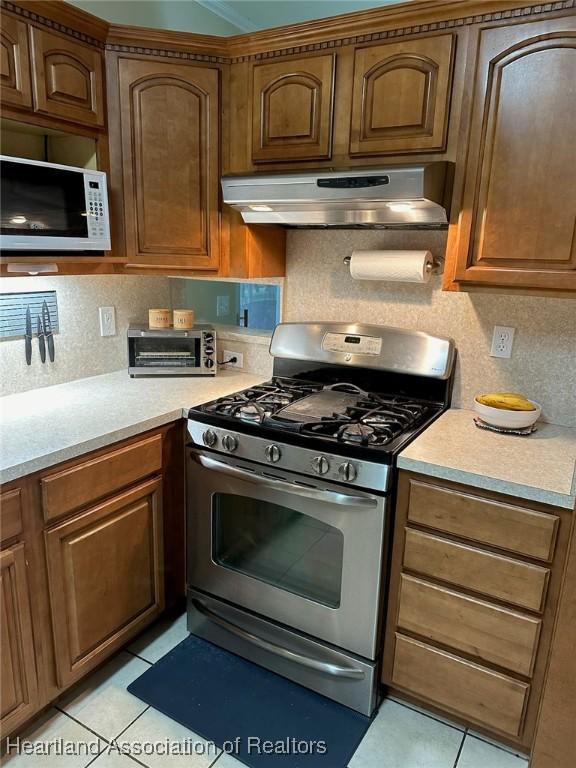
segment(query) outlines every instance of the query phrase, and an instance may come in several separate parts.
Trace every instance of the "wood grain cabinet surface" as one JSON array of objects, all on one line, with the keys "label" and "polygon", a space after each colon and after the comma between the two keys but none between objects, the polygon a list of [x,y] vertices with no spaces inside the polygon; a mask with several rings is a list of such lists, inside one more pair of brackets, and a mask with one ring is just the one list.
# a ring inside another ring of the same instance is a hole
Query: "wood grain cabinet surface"
[{"label": "wood grain cabinet surface", "polygon": [[25,23],[5,14],[2,18],[2,26],[0,30],[0,73],[1,97],[2,103],[19,107],[32,108],[32,91],[27,27]]},{"label": "wood grain cabinet surface", "polygon": [[35,109],[40,113],[76,123],[99,127],[104,126],[105,116],[103,76],[103,57],[99,50],[88,45],[42,29],[31,27],[31,42]]},{"label": "wood grain cabinet surface", "polygon": [[[121,166],[123,194],[123,206],[127,266],[148,269],[182,269],[216,271],[219,265],[219,125],[220,104],[218,69],[179,63],[127,58],[119,58],[118,65],[120,152],[117,156]],[[116,140],[116,133],[111,130],[111,142]]]},{"label": "wood grain cabinet surface", "polygon": [[24,543],[18,543],[0,552],[0,607],[1,715],[2,733],[9,733],[35,713],[39,707],[37,698],[38,688],[30,606],[29,587]]},{"label": "wood grain cabinet surface", "polygon": [[451,91],[452,63],[455,37],[449,34],[396,42],[391,42],[357,49],[355,53],[350,138],[350,155],[379,155],[418,152],[441,151],[445,148]]},{"label": "wood grain cabinet surface", "polygon": [[253,67],[252,148],[252,158],[254,162],[282,162],[298,160],[327,159],[331,156],[335,54],[327,54],[320,56],[284,60],[271,63],[257,64]]},{"label": "wood grain cabinet surface", "polygon": [[469,141],[462,150],[458,167],[463,175],[464,186],[455,254],[455,279],[457,283],[568,291],[576,289],[576,195],[574,137],[576,121],[576,31],[573,17],[567,17],[480,30],[477,53],[471,52],[468,89],[473,95]]},{"label": "wood grain cabinet surface", "polygon": [[162,611],[164,603],[162,559],[162,532],[161,479],[156,477],[46,531],[45,536],[57,671],[59,684],[65,686],[78,679],[133,636]]},{"label": "wood grain cabinet surface", "polygon": [[570,512],[401,470],[398,490],[382,680],[398,693],[442,711],[475,728],[528,750],[531,745],[536,724],[572,520]]}]

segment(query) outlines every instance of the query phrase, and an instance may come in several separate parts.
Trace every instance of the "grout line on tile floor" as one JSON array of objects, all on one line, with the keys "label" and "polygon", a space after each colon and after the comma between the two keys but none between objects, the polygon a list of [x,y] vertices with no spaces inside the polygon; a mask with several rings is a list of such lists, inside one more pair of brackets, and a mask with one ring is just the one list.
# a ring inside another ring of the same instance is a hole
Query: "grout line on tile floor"
[{"label": "grout line on tile floor", "polygon": [[119,739],[142,715],[150,709],[150,705],[149,705],[136,717],[124,728],[114,737],[115,740]]},{"label": "grout line on tile floor", "polygon": [[82,727],[87,730],[94,735],[100,740],[106,743],[109,743],[109,740],[107,739],[87,725],[59,707],[57,704],[53,704],[54,708],[58,710],[59,712],[75,722]]},{"label": "grout line on tile floor", "polygon": [[528,762],[529,759],[528,756],[515,749],[506,745],[501,745],[495,741],[484,738],[476,733],[469,733],[470,738],[476,738],[484,743],[494,747],[502,751],[513,755]]},{"label": "grout line on tile floor", "polygon": [[444,720],[439,717],[434,716],[434,714],[426,712],[421,709],[417,709],[409,704],[404,702],[397,699],[389,699],[396,703],[416,713],[433,720],[437,722],[460,732],[466,733],[466,728],[461,727],[446,720]]},{"label": "grout line on tile floor", "polygon": [[126,649],[122,649],[131,655],[143,661],[149,665],[149,666],[153,666],[155,662],[152,662],[127,648],[124,648]]},{"label": "grout line on tile floor", "polygon": [[459,747],[453,767],[453,768],[457,768],[458,763],[464,746],[464,744],[468,734],[468,729],[465,729],[463,734],[462,736],[462,740]]}]

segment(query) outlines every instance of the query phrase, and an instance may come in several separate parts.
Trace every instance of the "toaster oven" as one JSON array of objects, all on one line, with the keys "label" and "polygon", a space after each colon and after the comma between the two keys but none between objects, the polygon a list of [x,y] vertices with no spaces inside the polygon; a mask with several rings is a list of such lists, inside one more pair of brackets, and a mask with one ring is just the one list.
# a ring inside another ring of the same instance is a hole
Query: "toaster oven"
[{"label": "toaster oven", "polygon": [[214,328],[208,325],[198,325],[191,329],[152,329],[145,325],[133,325],[128,328],[128,371],[131,377],[142,376],[194,376],[207,375],[212,376],[216,374],[216,334]]}]

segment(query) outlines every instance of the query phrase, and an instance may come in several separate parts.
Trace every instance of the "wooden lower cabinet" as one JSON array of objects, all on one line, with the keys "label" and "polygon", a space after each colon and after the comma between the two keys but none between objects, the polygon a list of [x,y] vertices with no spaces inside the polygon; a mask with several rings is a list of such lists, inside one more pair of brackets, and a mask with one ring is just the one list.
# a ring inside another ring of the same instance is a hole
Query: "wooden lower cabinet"
[{"label": "wooden lower cabinet", "polygon": [[163,610],[161,479],[154,479],[109,500],[47,531],[45,535],[58,681],[62,687],[72,683],[99,663],[103,657],[122,644]]},{"label": "wooden lower cabinet", "polygon": [[382,681],[400,695],[415,700],[496,738],[529,751],[536,725],[571,524],[571,513],[567,511],[402,471],[398,491]]},{"label": "wooden lower cabinet", "polygon": [[2,733],[10,732],[34,714],[38,707],[38,687],[33,639],[26,557],[24,544],[18,543],[0,552],[0,604],[1,720]]},{"label": "wooden lower cabinet", "polygon": [[184,606],[184,420],[182,420],[2,486],[0,513],[1,534],[0,653],[2,676],[0,725],[3,737],[7,737],[151,623],[167,607],[174,609]]}]

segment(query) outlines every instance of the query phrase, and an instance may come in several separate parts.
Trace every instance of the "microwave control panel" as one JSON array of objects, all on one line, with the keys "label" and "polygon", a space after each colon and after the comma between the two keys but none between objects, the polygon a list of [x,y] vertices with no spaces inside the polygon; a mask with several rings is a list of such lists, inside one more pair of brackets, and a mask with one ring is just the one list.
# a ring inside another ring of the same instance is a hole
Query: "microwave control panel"
[{"label": "microwave control panel", "polygon": [[101,240],[106,240],[110,237],[108,219],[106,187],[106,177],[102,174],[95,174],[93,175],[86,173],[84,177],[88,225],[88,234],[90,238],[95,238]]}]

